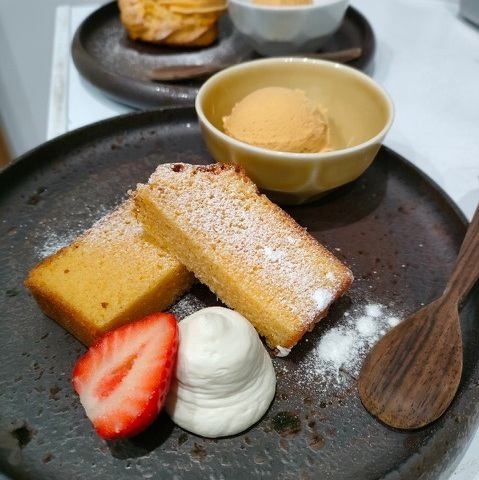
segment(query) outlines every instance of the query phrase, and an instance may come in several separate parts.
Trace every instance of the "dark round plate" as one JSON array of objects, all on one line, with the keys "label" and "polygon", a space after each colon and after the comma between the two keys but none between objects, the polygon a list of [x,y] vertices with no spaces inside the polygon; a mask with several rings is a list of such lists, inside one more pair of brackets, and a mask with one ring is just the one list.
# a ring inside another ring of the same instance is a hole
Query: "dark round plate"
[{"label": "dark round plate", "polygon": [[[340,389],[334,383],[306,379],[305,366],[319,340],[367,298],[411,312],[440,293],[450,272],[465,231],[466,221],[443,192],[399,155],[383,147],[374,163],[360,179],[313,204],[287,209],[293,217],[352,267],[356,279],[348,295],[336,304],[326,319],[296,347],[289,357],[273,359],[279,379],[276,398],[264,418],[244,434],[217,440],[203,439],[175,427],[164,413],[145,433],[129,441],[105,442],[96,436],[70,384],[70,371],[84,347],[54,322],[43,315],[22,284],[25,276],[52,240],[73,235],[122,199],[126,190],[145,180],[160,162],[209,163],[211,159],[203,145],[193,109],[173,109],[119,117],[68,133],[30,152],[0,174],[0,275],[1,293],[0,328],[0,467],[12,477],[36,480],[69,479],[223,478],[334,479],[435,479],[452,467],[475,429],[479,404],[479,325],[478,321],[479,289],[474,289],[461,313],[464,342],[464,373],[457,397],[445,415],[429,427],[410,432],[395,431],[380,424],[363,409],[351,377]],[[189,309],[218,303],[206,287],[197,286],[172,309],[181,316]]]},{"label": "dark round plate", "polygon": [[[118,101],[137,108],[152,108],[160,106],[183,105],[192,105],[201,82],[196,80],[162,83],[150,81],[147,74],[152,68],[167,65],[214,63],[234,64],[257,57],[255,53],[239,33],[235,31],[228,17],[224,15],[220,21],[220,33],[218,41],[209,48],[184,50],[157,46],[129,39],[119,19],[119,10],[115,1],[100,8],[87,17],[77,30],[72,43],[72,55],[74,63],[82,76],[109,96]],[[357,68],[364,68],[373,56],[375,45],[374,34],[367,20],[355,8],[349,7],[340,28],[324,46],[323,51],[330,52],[353,47],[362,47],[363,55],[349,64]]]}]

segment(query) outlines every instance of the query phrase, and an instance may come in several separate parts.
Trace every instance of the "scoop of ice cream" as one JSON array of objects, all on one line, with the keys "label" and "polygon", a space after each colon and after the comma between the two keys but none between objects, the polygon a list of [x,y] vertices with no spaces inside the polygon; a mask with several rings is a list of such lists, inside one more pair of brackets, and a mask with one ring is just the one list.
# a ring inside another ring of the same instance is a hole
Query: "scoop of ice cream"
[{"label": "scoop of ice cream", "polygon": [[224,131],[230,136],[236,139],[252,145],[278,151],[302,153],[312,153],[326,150],[329,146],[329,132],[328,125],[319,105],[314,105],[302,90],[279,87],[267,87],[255,91],[248,95],[234,106],[230,115],[223,118]]}]

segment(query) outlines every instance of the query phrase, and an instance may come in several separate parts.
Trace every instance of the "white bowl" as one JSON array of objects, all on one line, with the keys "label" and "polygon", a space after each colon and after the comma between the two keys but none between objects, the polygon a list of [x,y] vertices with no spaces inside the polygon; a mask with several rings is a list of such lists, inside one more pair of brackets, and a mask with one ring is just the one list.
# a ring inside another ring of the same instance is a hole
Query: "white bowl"
[{"label": "white bowl", "polygon": [[250,0],[228,0],[228,7],[229,14],[237,30],[244,35],[256,51],[263,55],[281,55],[293,53],[315,51],[339,28],[349,2],[345,0],[313,0],[313,4],[281,7],[256,5]]}]

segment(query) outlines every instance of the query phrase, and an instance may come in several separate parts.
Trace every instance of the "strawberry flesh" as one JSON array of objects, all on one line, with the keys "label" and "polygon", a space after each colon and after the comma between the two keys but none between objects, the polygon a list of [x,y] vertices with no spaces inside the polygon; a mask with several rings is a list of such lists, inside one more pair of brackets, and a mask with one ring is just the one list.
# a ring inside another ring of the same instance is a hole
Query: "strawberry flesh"
[{"label": "strawberry flesh", "polygon": [[100,436],[106,439],[123,438],[133,436],[139,433],[152,423],[163,406],[167,395],[176,360],[178,341],[178,328],[176,319],[173,314],[154,313],[138,321],[125,325],[105,334],[77,361],[73,371],[72,383],[89,418]]}]

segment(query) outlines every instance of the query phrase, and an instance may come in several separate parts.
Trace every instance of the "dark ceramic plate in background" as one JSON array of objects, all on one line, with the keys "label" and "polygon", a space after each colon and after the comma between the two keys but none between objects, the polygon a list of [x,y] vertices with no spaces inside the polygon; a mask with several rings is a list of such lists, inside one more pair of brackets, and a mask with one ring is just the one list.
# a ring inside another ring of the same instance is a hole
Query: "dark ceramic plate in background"
[{"label": "dark ceramic plate in background", "polygon": [[[439,294],[455,260],[467,224],[443,191],[401,157],[383,146],[375,162],[360,179],[313,204],[288,208],[288,212],[305,228],[350,265],[356,277],[350,292],[333,307],[329,316],[307,335],[286,359],[274,358],[278,379],[277,396],[265,417],[248,431],[233,437],[215,440],[201,438],[179,429],[163,414],[146,432],[128,441],[104,442],[95,435],[71,386],[70,371],[84,347],[58,325],[43,315],[22,285],[27,272],[59,239],[71,237],[124,198],[124,192],[147,178],[159,163],[181,161],[200,164],[211,162],[202,141],[194,110],[189,108],[140,113],[119,117],[71,132],[33,150],[0,174],[0,283],[1,287],[0,332],[0,469],[15,479],[50,480],[178,478],[186,479],[255,478],[346,480],[397,479],[436,479],[450,470],[475,430],[479,405],[479,289],[473,291],[460,314],[464,341],[464,372],[458,395],[445,415],[429,427],[405,433],[384,427],[363,409],[352,380],[344,390],[316,381],[304,381],[304,366],[318,340],[341,320],[343,312],[352,311],[366,299],[400,307],[406,315]],[[215,297],[206,287],[196,286],[173,310],[182,315],[187,308],[218,304]]]},{"label": "dark ceramic plate in background", "polygon": [[[120,21],[117,3],[113,2],[100,8],[87,17],[77,30],[72,43],[72,55],[74,63],[82,76],[109,96],[118,101],[137,108],[152,108],[160,106],[183,105],[193,105],[201,80],[162,83],[150,81],[147,73],[154,67],[189,64],[216,63],[235,64],[257,57],[255,53],[238,32],[234,30],[226,14],[221,18],[219,39],[211,47],[198,49],[176,49],[153,45],[129,39]],[[340,28],[328,41],[321,51],[330,52],[355,47],[361,47],[363,51],[362,56],[348,64],[357,68],[365,68],[373,56],[375,45],[374,34],[367,20],[355,8],[349,7]]]}]

